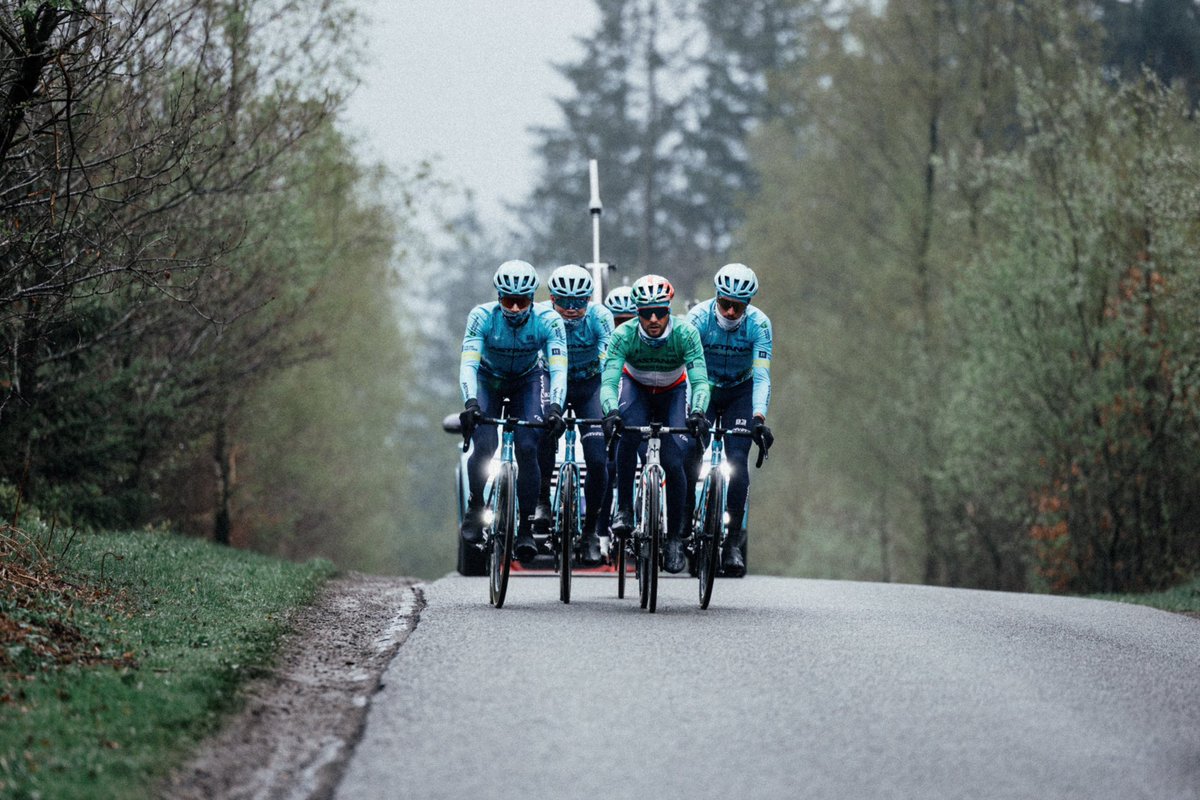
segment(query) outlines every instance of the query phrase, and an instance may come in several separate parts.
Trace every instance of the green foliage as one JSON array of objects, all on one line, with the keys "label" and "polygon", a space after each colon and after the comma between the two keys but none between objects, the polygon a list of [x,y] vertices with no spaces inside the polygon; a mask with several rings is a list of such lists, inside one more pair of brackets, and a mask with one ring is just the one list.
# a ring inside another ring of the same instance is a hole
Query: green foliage
[{"label": "green foliage", "polygon": [[995,185],[987,211],[989,242],[967,274],[955,308],[964,342],[955,398],[941,418],[947,438],[957,443],[943,473],[947,499],[987,511],[1008,531],[1004,548],[1020,553],[1033,546],[1040,577],[1050,589],[1084,591],[1152,588],[1173,583],[1200,565],[1199,440],[1196,383],[1200,357],[1195,341],[1196,260],[1200,252],[1193,212],[1200,204],[1195,184],[1197,129],[1186,113],[1186,100],[1150,82],[1113,89],[1082,69],[1065,85],[1034,75],[1022,95],[1029,142],[1023,152],[989,162]]},{"label": "green foliage", "polygon": [[1200,615],[1200,578],[1194,578],[1162,591],[1149,593],[1099,594],[1089,595],[1096,599],[1108,600],[1146,605],[1168,611],[1189,613],[1195,615]]},{"label": "green foliage", "polygon": [[36,669],[25,676],[5,674],[0,709],[0,793],[7,797],[126,797],[151,793],[154,782],[184,756],[188,747],[217,727],[223,714],[235,705],[237,686],[269,665],[291,610],[309,602],[332,571],[328,562],[292,564],[159,532],[75,535],[60,564],[80,587],[98,586],[109,590],[102,602],[81,603],[61,602],[51,610],[78,626],[101,653],[112,655],[111,663]]}]

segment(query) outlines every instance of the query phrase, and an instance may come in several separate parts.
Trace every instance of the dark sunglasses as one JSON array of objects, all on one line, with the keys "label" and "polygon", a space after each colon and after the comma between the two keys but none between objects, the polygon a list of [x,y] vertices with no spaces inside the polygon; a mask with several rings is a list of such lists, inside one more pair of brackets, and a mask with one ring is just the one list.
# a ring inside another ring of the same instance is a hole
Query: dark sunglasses
[{"label": "dark sunglasses", "polygon": [[523,295],[500,295],[499,301],[503,307],[512,310],[522,310],[528,307],[532,301],[531,297]]},{"label": "dark sunglasses", "polygon": [[729,311],[737,311],[740,315],[745,309],[748,304],[727,298],[720,297],[716,299],[718,304],[722,310]]},{"label": "dark sunglasses", "polygon": [[556,298],[553,299],[554,304],[566,310],[577,310],[586,308],[590,302],[590,298]]},{"label": "dark sunglasses", "polygon": [[638,309],[638,316],[643,319],[648,320],[655,318],[662,319],[668,317],[670,313],[669,307],[650,307]]}]

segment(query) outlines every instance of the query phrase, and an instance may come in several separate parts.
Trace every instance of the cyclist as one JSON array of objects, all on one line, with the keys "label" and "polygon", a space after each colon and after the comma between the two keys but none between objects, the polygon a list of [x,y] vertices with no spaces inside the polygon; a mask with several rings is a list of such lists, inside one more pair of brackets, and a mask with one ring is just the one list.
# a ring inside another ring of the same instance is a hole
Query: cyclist
[{"label": "cyclist", "polygon": [[[614,321],[614,329],[637,316],[637,308],[631,297],[631,286],[620,286],[611,290],[606,297],[604,303],[607,309],[612,313]],[[603,502],[599,510],[596,526],[598,532],[606,532],[609,528],[612,507],[613,489],[615,485],[616,473],[615,455],[607,461],[607,482],[602,496]]]},{"label": "cyclist", "polygon": [[614,321],[614,327],[632,319],[637,315],[637,308],[631,297],[631,288],[627,286],[620,286],[611,290],[606,297],[604,303],[607,309],[612,313]]},{"label": "cyclist", "polygon": [[[485,471],[496,450],[498,437],[494,426],[477,424],[481,416],[499,416],[503,397],[511,401],[508,413],[524,419],[547,422],[546,438],[556,438],[563,430],[562,412],[566,386],[567,353],[564,326],[559,315],[534,309],[532,300],[540,282],[535,269],[526,261],[512,260],[501,263],[493,278],[499,301],[477,305],[468,316],[460,364],[460,386],[465,406],[460,415],[464,436],[471,438],[474,450],[468,460],[469,503],[461,527],[461,535],[468,544],[482,542],[483,491],[486,480]],[[522,509],[535,509],[540,481],[537,454],[540,435],[536,429],[518,428],[514,436],[518,466],[518,502]],[[528,517],[522,514],[513,548],[518,559],[525,563],[536,557],[537,548]],[[538,359],[542,355],[548,368],[548,404],[543,411],[547,372]]]},{"label": "cyclist", "polygon": [[[668,280],[656,274],[638,278],[630,292],[637,309],[638,321],[622,324],[613,335],[603,372],[601,394],[606,433],[615,433],[626,425],[642,426],[654,420],[674,428],[685,424],[696,437],[706,434],[709,425],[704,414],[709,402],[709,386],[699,331],[682,317],[671,316],[669,306],[675,291]],[[660,455],[666,474],[668,519],[664,569],[677,574],[687,565],[683,538],[686,492],[683,458],[688,445],[686,436],[663,436]],[[617,449],[618,510],[613,522],[614,534],[624,537],[632,530],[633,483],[640,442],[639,437],[622,436]],[[688,382],[691,386],[690,414],[687,403]]]},{"label": "cyclist", "polygon": [[[568,357],[566,400],[578,417],[600,418],[600,372],[613,330],[613,316],[604,305],[592,304],[593,282],[591,274],[578,264],[568,264],[553,270],[548,282],[550,302],[539,306],[560,316],[565,327]],[[584,495],[586,512],[583,527],[584,545],[583,564],[598,565],[602,559],[597,521],[607,480],[607,459],[603,430],[598,426],[585,426],[580,437],[586,468]],[[555,438],[542,437],[539,455],[541,478],[539,505],[545,504],[548,519],[551,482],[557,449]]]},{"label": "cyclist", "polygon": [[[750,302],[758,290],[758,281],[754,271],[741,263],[732,263],[721,267],[714,279],[716,297],[692,307],[686,318],[700,331],[711,388],[707,417],[711,422],[721,415],[724,427],[752,434],[752,442],[768,449],[774,439],[765,422],[771,391],[770,366],[772,351],[772,327],[769,318]],[[751,440],[740,435],[725,439],[725,450],[730,471],[727,496],[728,532],[722,557],[722,569],[727,574],[740,577],[745,571],[743,552],[746,534],[742,524],[749,485],[748,458]],[[695,485],[703,455],[703,447],[695,446],[688,453],[689,496],[688,509],[694,502]]]}]

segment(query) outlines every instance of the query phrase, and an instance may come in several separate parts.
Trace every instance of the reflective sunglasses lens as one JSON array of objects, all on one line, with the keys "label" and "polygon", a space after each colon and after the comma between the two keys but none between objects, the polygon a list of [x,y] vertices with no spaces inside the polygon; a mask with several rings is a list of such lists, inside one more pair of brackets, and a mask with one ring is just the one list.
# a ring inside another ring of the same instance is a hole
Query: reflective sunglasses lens
[{"label": "reflective sunglasses lens", "polygon": [[641,308],[637,311],[640,317],[647,320],[654,318],[662,319],[667,317],[669,314],[669,309],[666,307],[652,307],[650,308]]},{"label": "reflective sunglasses lens", "polygon": [[746,307],[744,303],[743,303],[726,298],[718,298],[717,302],[721,309],[727,311],[733,310],[741,313]]},{"label": "reflective sunglasses lens", "polygon": [[531,300],[528,296],[510,295],[504,295],[499,298],[502,305],[511,310],[522,310],[530,305]]},{"label": "reflective sunglasses lens", "polygon": [[587,307],[589,303],[589,298],[559,298],[554,302],[562,308],[569,310],[579,310]]}]

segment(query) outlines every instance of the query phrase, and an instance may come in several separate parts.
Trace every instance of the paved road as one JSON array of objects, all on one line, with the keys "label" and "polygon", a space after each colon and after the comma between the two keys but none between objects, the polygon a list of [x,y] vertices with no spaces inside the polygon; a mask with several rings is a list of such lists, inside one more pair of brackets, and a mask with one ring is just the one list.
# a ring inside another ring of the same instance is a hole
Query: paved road
[{"label": "paved road", "polygon": [[659,613],[645,614],[634,599],[616,600],[614,578],[576,578],[572,605],[559,604],[555,579],[513,576],[505,609],[489,607],[485,579],[454,577],[429,584],[419,624],[384,676],[384,689],[373,699],[365,733],[340,786],[338,798],[689,798],[1113,798],[1200,798],[1200,621],[1146,608],[1078,599],[863,583],[757,578],[719,582],[709,611],[695,607],[695,581],[676,578],[660,583]]}]

